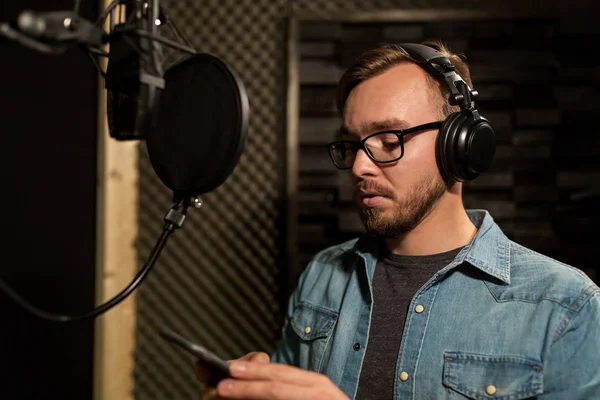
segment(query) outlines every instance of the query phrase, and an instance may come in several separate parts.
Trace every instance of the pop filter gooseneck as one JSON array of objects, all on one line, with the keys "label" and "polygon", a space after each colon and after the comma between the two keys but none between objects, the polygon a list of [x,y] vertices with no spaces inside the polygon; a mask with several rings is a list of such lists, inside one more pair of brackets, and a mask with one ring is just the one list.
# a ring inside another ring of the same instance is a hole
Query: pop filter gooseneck
[{"label": "pop filter gooseneck", "polygon": [[[152,166],[163,184],[173,191],[174,204],[165,215],[163,230],[146,262],[126,288],[105,303],[84,314],[75,316],[50,313],[36,307],[25,300],[0,279],[0,289],[25,310],[40,318],[57,322],[73,322],[94,318],[120,303],[138,287],[152,269],[170,234],[183,225],[189,205],[200,207],[199,195],[213,190],[223,183],[233,171],[240,158],[248,130],[249,104],[245,89],[235,70],[218,57],[194,51],[176,27],[170,25],[187,44],[183,45],[156,34],[156,27],[169,19],[156,0],[113,0],[95,24],[77,15],[79,0],[73,10],[38,14],[22,13],[20,30],[6,23],[0,23],[0,34],[42,53],[60,55],[70,46],[78,46],[87,52],[106,82],[109,131],[111,137],[118,140],[145,139]],[[191,54],[167,70],[163,77],[159,43]],[[119,5],[126,7],[127,20],[106,34],[101,28],[106,18],[113,20],[113,13]],[[105,73],[94,56],[109,57],[109,67]],[[99,46],[106,43],[111,43],[110,54],[104,52]]]}]

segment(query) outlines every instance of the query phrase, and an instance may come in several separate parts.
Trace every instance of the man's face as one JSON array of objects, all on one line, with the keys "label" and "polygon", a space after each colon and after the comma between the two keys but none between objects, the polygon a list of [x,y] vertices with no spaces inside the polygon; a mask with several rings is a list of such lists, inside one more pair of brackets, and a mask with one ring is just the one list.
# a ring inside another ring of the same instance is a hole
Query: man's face
[{"label": "man's face", "polygon": [[[404,137],[404,155],[399,161],[385,164],[376,163],[362,150],[358,151],[351,173],[352,183],[356,185],[354,194],[363,223],[368,231],[383,237],[396,237],[411,231],[426,217],[446,191],[446,186],[438,170],[435,157],[435,146],[438,130],[427,130]],[[423,124],[440,120],[440,99],[434,95],[425,71],[411,62],[395,66],[380,74],[357,85],[351,92],[346,103],[344,113],[344,131],[348,132],[348,140],[358,140],[379,131],[408,128]]]}]

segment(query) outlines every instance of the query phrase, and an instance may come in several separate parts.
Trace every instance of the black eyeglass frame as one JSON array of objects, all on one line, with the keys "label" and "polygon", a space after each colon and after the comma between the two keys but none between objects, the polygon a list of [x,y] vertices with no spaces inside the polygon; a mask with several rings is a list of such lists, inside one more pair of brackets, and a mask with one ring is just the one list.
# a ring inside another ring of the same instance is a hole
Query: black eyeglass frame
[{"label": "black eyeglass frame", "polygon": [[[422,131],[435,129],[439,129],[443,126],[443,121],[436,121],[401,130],[392,130],[376,132],[367,136],[360,141],[342,140],[333,142],[328,145],[328,150],[331,160],[338,169],[345,170],[350,169],[353,167],[356,156],[359,150],[363,149],[371,160],[377,163],[383,164],[395,162],[401,159],[404,154],[404,136],[410,134]],[[401,149],[401,153],[399,157],[388,161],[380,161],[375,159],[371,152],[365,144],[368,139],[374,136],[385,134],[390,134],[390,133],[394,134],[399,138]],[[334,147],[340,144],[350,144],[352,150],[355,156],[351,166],[346,167],[342,167],[337,164],[334,157],[333,152]]]}]

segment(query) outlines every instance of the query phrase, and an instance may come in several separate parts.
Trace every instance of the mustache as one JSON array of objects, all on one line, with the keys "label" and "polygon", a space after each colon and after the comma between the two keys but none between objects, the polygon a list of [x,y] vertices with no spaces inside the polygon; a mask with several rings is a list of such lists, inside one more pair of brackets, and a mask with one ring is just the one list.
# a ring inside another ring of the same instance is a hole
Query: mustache
[{"label": "mustache", "polygon": [[354,199],[357,200],[361,195],[361,191],[367,191],[374,192],[381,196],[386,197],[393,199],[395,198],[395,193],[390,189],[378,184],[374,181],[370,180],[362,180],[355,185],[354,192]]}]

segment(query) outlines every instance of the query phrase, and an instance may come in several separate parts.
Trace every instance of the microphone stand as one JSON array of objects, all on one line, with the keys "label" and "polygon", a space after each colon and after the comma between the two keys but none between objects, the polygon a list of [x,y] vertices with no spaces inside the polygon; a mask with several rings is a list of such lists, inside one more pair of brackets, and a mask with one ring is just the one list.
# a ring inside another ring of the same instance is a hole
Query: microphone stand
[{"label": "microphone stand", "polygon": [[25,300],[4,282],[0,278],[0,289],[4,291],[14,301],[19,305],[32,314],[43,319],[58,322],[76,322],[95,317],[115,306],[124,300],[128,296],[141,284],[151,271],[155,264],[170,235],[177,229],[182,227],[186,217],[188,208],[191,204],[196,208],[202,207],[202,199],[198,196],[193,197],[180,197],[180,200],[165,214],[163,229],[161,234],[143,267],[138,272],[128,286],[111,299],[87,313],[75,316],[54,314],[40,309]]},{"label": "microphone stand", "polygon": [[[106,43],[106,33],[94,23],[82,18],[75,11],[60,11],[36,14],[30,11],[25,11],[19,14],[17,21],[18,29],[13,28],[9,23],[0,23],[0,33],[7,37],[35,50],[48,54],[63,54],[70,45],[81,44],[92,46],[100,46]],[[109,55],[102,52],[105,57]]]},{"label": "microphone stand", "polygon": [[25,11],[20,14],[17,20],[18,29],[5,22],[0,23],[0,34],[25,46],[45,54],[56,55],[61,55],[71,46],[78,46],[88,54],[104,79],[105,75],[94,56],[109,57],[108,53],[99,48],[108,43],[113,39],[122,35],[129,35],[141,37],[162,44],[190,55],[198,54],[172,21],[168,22],[169,18],[166,12],[161,8],[157,19],[153,22],[157,25],[167,24],[178,37],[184,41],[185,45],[145,30],[137,28],[135,24],[130,21],[123,23],[121,29],[114,29],[111,22],[111,32],[105,32],[102,27],[106,19],[118,5],[126,3],[128,0],[114,0],[104,11],[95,23],[87,20],[79,16],[76,11],[71,10],[42,13],[37,14],[30,11]]},{"label": "microphone stand", "polygon": [[[63,54],[69,47],[78,46],[86,52],[104,79],[107,75],[101,68],[95,56],[109,57],[108,53],[101,49],[101,46],[122,35],[132,35],[158,42],[192,55],[197,53],[174,25],[169,24],[174,31],[187,45],[183,45],[139,28],[129,20],[114,30],[111,22],[111,32],[107,33],[102,28],[107,18],[118,5],[124,4],[132,0],[114,0],[104,11],[95,23],[82,18],[77,14],[79,1],[77,1],[74,10],[43,13],[35,14],[29,11],[24,11],[19,15],[17,23],[18,29],[8,23],[0,23],[0,34],[25,46],[45,54],[58,55]],[[129,285],[107,302],[82,315],[60,315],[41,310],[25,300],[0,279],[0,289],[19,305],[32,314],[40,318],[57,322],[75,322],[95,317],[120,303],[136,289],[145,279],[155,264],[170,235],[177,229],[182,227],[186,217],[188,208],[191,204],[196,208],[202,207],[202,201],[199,196],[186,193],[174,193],[173,199],[175,203],[164,216],[163,230],[146,262]],[[167,15],[158,5],[158,0],[152,0],[153,18],[159,17],[150,23],[158,25],[167,20]]]}]

